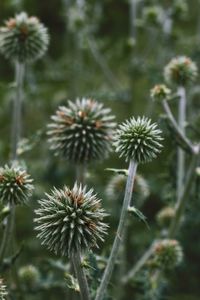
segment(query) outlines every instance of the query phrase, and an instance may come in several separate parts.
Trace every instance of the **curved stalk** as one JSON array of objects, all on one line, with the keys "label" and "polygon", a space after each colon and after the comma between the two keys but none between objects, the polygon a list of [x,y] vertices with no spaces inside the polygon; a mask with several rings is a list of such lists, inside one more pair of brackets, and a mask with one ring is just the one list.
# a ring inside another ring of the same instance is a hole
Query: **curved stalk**
[{"label": "curved stalk", "polygon": [[127,211],[131,201],[132,197],[134,182],[135,177],[137,168],[137,163],[133,162],[135,161],[130,161],[126,186],[124,200],[122,208],[121,213],[120,219],[117,231],[109,259],[100,284],[95,300],[102,300],[103,298],[112,274],[116,260],[119,250],[120,245],[123,238],[124,231],[126,223]]},{"label": "curved stalk", "polygon": [[72,255],[72,261],[76,276],[77,276],[78,281],[80,290],[81,298],[83,300],[90,300],[89,290],[86,276],[82,267],[80,251],[78,251]]}]

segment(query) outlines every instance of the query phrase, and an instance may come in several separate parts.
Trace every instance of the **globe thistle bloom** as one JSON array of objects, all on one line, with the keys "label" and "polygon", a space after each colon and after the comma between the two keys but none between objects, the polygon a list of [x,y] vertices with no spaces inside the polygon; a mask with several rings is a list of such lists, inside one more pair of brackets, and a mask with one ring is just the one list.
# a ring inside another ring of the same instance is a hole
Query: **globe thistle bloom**
[{"label": "globe thistle bloom", "polygon": [[43,56],[47,50],[49,43],[49,36],[46,27],[40,22],[38,18],[33,16],[29,17],[25,12],[23,12],[5,22],[5,26],[0,28],[0,52],[7,58],[13,61],[26,62],[32,62]]},{"label": "globe thistle bloom", "polygon": [[126,161],[134,160],[137,163],[143,163],[151,161],[154,157],[155,159],[157,155],[161,150],[162,146],[160,142],[162,141],[161,132],[157,127],[157,123],[151,123],[151,120],[144,117],[138,117],[136,120],[133,116],[131,119],[126,121],[120,125],[117,131],[114,144],[116,148],[116,152],[120,153],[120,157],[125,157]]},{"label": "globe thistle bloom", "polygon": [[167,228],[170,224],[175,215],[175,209],[173,207],[167,206],[163,208],[157,213],[156,217],[158,224],[162,227]]},{"label": "globe thistle bloom", "polygon": [[173,58],[166,66],[164,69],[164,75],[165,79],[168,83],[173,84],[184,86],[192,82],[196,79],[198,72],[198,70],[196,64],[188,57],[184,56],[180,56],[180,57]]},{"label": "globe thistle bloom", "polygon": [[176,240],[165,239],[165,240],[160,241],[155,244],[154,253],[154,258],[156,265],[160,268],[165,271],[171,270],[173,269],[181,263],[183,259],[183,253],[182,248],[178,241]]},{"label": "globe thistle bloom", "polygon": [[7,164],[4,168],[0,168],[0,201],[5,205],[9,204],[16,205],[23,204],[27,203],[29,197],[32,195],[33,187],[32,183],[33,181],[30,177],[30,176],[25,170],[18,166],[13,166],[9,167]]},{"label": "globe thistle bloom", "polygon": [[51,147],[57,154],[61,153],[67,160],[77,163],[82,163],[89,162],[93,160],[100,160],[107,157],[108,154],[111,149],[111,144],[112,132],[115,125],[113,121],[114,117],[110,113],[110,109],[104,108],[103,104],[99,103],[94,100],[84,98],[82,99],[77,99],[75,103],[68,101],[68,107],[62,106],[57,110],[56,115],[52,116],[53,123],[48,125],[49,129],[48,134]]},{"label": "globe thistle bloom", "polygon": [[2,279],[0,277],[0,300],[6,300],[6,296],[8,295],[6,287],[4,284]]},{"label": "globe thistle bloom", "polygon": [[99,240],[103,241],[103,237],[106,233],[108,226],[103,221],[103,219],[106,215],[104,211],[101,207],[101,202],[91,188],[88,192],[82,185],[75,184],[72,190],[65,186],[63,189],[59,189],[54,188],[50,194],[46,194],[46,198],[39,201],[40,206],[36,211],[37,217],[34,221],[37,223],[36,230],[39,231],[38,236],[47,247],[52,251],[63,256],[69,256],[77,251],[97,247],[97,241]]},{"label": "globe thistle bloom", "polygon": [[162,102],[160,101],[164,100],[168,99],[171,93],[171,90],[164,84],[159,84],[157,85],[156,85],[151,89],[150,94],[151,98],[155,101]]},{"label": "globe thistle bloom", "polygon": [[32,265],[28,265],[21,267],[18,272],[21,283],[27,287],[31,288],[35,287],[38,283],[40,279],[40,273],[36,267]]}]

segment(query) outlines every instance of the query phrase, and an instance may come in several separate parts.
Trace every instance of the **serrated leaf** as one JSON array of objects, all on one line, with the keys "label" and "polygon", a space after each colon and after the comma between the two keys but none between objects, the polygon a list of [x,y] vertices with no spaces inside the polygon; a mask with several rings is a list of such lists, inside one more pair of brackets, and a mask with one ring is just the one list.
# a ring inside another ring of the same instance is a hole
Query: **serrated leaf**
[{"label": "serrated leaf", "polygon": [[77,279],[70,274],[68,273],[66,273],[65,276],[66,281],[68,288],[69,288],[77,292],[81,292],[80,291],[79,285]]},{"label": "serrated leaf", "polygon": [[146,220],[147,220],[146,216],[138,209],[133,206],[132,206],[128,208],[128,211],[129,213],[134,215],[146,225],[148,229],[150,229],[148,224]]}]

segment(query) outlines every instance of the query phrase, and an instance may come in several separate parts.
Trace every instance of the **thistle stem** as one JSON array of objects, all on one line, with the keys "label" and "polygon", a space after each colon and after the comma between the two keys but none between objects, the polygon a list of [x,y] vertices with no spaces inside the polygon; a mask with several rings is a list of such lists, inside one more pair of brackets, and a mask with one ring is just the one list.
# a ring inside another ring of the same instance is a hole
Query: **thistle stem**
[{"label": "thistle stem", "polygon": [[[177,160],[178,158],[177,175],[177,198],[179,202],[180,200],[180,199],[184,182],[185,168],[185,154],[183,150],[179,147],[178,149]],[[178,94],[180,97],[179,101],[178,114],[178,124],[180,129],[183,134],[185,134],[185,130],[186,112],[186,95],[185,88],[181,86],[178,89]]]},{"label": "thistle stem", "polygon": [[79,164],[78,166],[77,164],[76,171],[76,180],[77,182],[83,184],[81,185],[85,184],[85,179],[86,171],[87,169],[86,164]]},{"label": "thistle stem", "polygon": [[90,300],[89,290],[86,276],[82,266],[81,259],[80,251],[78,251],[72,255],[72,261],[76,276],[77,276],[78,281],[80,289],[81,299],[84,300]]},{"label": "thistle stem", "polygon": [[124,200],[122,208],[121,213],[120,219],[117,231],[109,259],[100,284],[95,300],[101,300],[103,299],[113,271],[116,260],[119,250],[121,242],[123,238],[124,231],[126,223],[128,207],[129,207],[132,197],[134,182],[135,177],[137,168],[137,163],[136,163],[132,160],[131,159],[129,166],[128,175],[125,192]]},{"label": "thistle stem", "polygon": [[136,40],[136,22],[137,6],[137,0],[130,0],[130,34],[132,39]]},{"label": "thistle stem", "polygon": [[177,202],[176,211],[175,217],[173,219],[170,227],[168,236],[169,238],[173,238],[175,235],[179,227],[179,225],[181,221],[182,216],[184,212],[185,206],[188,199],[192,184],[194,181],[195,174],[195,170],[198,164],[199,160],[199,146],[198,146],[197,153],[193,155],[189,168],[187,175],[185,185],[184,183],[184,188],[181,192],[181,195],[179,201]]}]

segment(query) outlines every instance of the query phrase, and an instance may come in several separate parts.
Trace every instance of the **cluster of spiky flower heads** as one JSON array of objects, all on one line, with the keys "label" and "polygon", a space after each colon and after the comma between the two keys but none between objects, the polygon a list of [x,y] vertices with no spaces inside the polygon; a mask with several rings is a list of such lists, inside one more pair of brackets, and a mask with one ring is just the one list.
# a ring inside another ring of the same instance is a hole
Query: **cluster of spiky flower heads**
[{"label": "cluster of spiky flower heads", "polygon": [[104,108],[103,104],[91,99],[82,98],[84,99],[77,99],[74,104],[68,100],[68,107],[62,106],[57,110],[56,115],[52,116],[53,123],[48,125],[49,129],[48,134],[51,147],[57,154],[61,153],[67,160],[77,163],[82,163],[89,162],[93,160],[101,160],[107,157],[108,154],[111,149],[112,133],[115,126],[114,120],[114,116],[110,115],[110,109]]},{"label": "cluster of spiky flower heads", "polygon": [[0,202],[5,205],[10,204],[14,205],[12,204],[18,205],[27,203],[29,197],[32,195],[33,187],[32,183],[33,181],[28,173],[21,167],[17,165],[14,165],[10,167],[6,164],[4,168],[0,168]]},{"label": "cluster of spiky flower heads", "polygon": [[6,296],[8,295],[7,291],[6,286],[1,278],[0,279],[0,300],[6,300]]},{"label": "cluster of spiky flower heads", "polygon": [[30,288],[34,288],[38,283],[40,279],[40,273],[38,269],[35,266],[31,265],[27,265],[22,267],[21,267],[18,272],[21,283],[25,286]]},{"label": "cluster of spiky flower heads", "polygon": [[48,48],[49,42],[49,36],[46,27],[40,22],[38,18],[33,16],[29,17],[25,12],[23,12],[5,22],[5,26],[0,28],[0,52],[7,58],[13,61],[26,62],[32,62],[36,60],[44,55]]},{"label": "cluster of spiky flower heads", "polygon": [[168,228],[168,227],[170,224],[172,220],[175,216],[175,208],[174,208],[170,206],[167,206],[163,208],[157,213],[156,218],[158,223],[161,227]]},{"label": "cluster of spiky flower heads", "polygon": [[192,82],[196,79],[198,72],[198,70],[196,64],[188,57],[184,56],[180,56],[180,57],[173,58],[166,66],[164,69],[164,75],[165,79],[168,83],[173,84],[184,86]]},{"label": "cluster of spiky flower heads", "polygon": [[151,120],[144,117],[138,117],[136,120],[133,116],[131,119],[126,121],[120,125],[115,136],[115,140],[114,144],[116,148],[116,152],[120,153],[120,157],[125,157],[126,161],[134,160],[137,163],[143,163],[151,161],[154,158],[156,158],[162,147],[161,142],[163,138],[161,136],[161,131],[157,127],[157,123],[151,123]]},{"label": "cluster of spiky flower heads", "polygon": [[155,101],[161,102],[161,101],[169,99],[169,97],[171,94],[171,90],[164,84],[159,84],[157,85],[156,85],[151,89],[150,94],[151,98]]},{"label": "cluster of spiky flower heads", "polygon": [[56,189],[52,190],[51,194],[46,194],[46,198],[39,201],[40,206],[36,211],[37,217],[34,221],[37,223],[36,230],[39,231],[38,236],[41,240],[42,244],[46,245],[52,251],[63,256],[69,256],[77,251],[83,251],[97,246],[98,239],[99,240],[103,241],[103,237],[106,233],[108,226],[103,221],[103,219],[106,215],[104,211],[101,207],[101,202],[94,193],[92,189],[88,190],[80,185],[75,184],[72,190],[65,186],[63,189]]},{"label": "cluster of spiky flower heads", "polygon": [[164,239],[156,243],[154,249],[154,260],[157,267],[165,271],[171,270],[173,269],[181,263],[183,259],[183,252],[182,248],[180,244],[177,240]]}]

